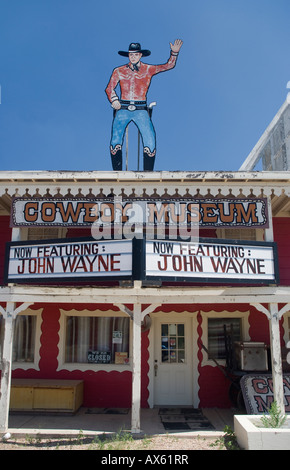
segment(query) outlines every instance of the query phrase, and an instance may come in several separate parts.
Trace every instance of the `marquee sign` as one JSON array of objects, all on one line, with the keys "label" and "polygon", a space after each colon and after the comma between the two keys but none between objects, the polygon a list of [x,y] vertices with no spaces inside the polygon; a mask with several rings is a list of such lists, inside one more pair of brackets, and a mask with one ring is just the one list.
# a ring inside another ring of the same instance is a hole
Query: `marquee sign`
[{"label": "marquee sign", "polygon": [[276,249],[275,244],[258,242],[235,242],[231,240],[200,239],[198,243],[188,243],[177,241],[146,241],[145,274],[147,279],[159,278],[163,280],[208,282],[251,283],[278,283],[278,271],[276,263],[277,257],[275,253]]},{"label": "marquee sign", "polygon": [[131,240],[115,241],[104,241],[100,243],[90,239],[86,240],[82,239],[58,239],[51,240],[28,242],[11,242],[7,244],[5,273],[6,281],[10,283],[18,283],[30,281],[45,282],[62,281],[103,280],[128,279],[132,277],[132,261],[133,253]]},{"label": "marquee sign", "polygon": [[85,199],[76,199],[54,198],[50,199],[40,198],[14,198],[12,202],[11,227],[36,226],[72,226],[77,227],[91,226],[95,224],[103,226],[110,226],[114,224],[137,224],[153,226],[164,224],[169,226],[174,225],[186,226],[194,223],[200,227],[237,227],[242,228],[249,227],[264,228],[268,227],[267,201],[263,198],[247,199],[226,199],[156,198],[121,198]]},{"label": "marquee sign", "polygon": [[[242,377],[240,382],[246,409],[248,414],[262,414],[267,413],[274,399],[272,374],[250,374]],[[283,385],[285,409],[286,413],[290,413],[290,375],[283,375]]]},{"label": "marquee sign", "polygon": [[7,244],[6,257],[5,278],[6,282],[14,283],[29,282],[52,282],[57,280],[63,282],[80,280],[118,280],[130,279],[168,281],[239,283],[251,284],[256,282],[268,284],[278,283],[278,275],[276,249],[276,243],[248,242],[235,242],[231,240],[201,239],[195,243],[190,243],[179,241],[153,241],[144,239],[99,241],[91,239],[62,239],[28,242],[11,242]]}]

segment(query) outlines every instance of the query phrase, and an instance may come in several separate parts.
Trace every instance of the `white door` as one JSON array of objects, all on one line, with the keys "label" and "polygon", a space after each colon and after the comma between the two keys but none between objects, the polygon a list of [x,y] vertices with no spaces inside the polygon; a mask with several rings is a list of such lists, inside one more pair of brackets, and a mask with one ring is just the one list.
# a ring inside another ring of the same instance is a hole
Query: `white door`
[{"label": "white door", "polygon": [[189,318],[176,321],[171,318],[168,322],[165,318],[156,318],[154,324],[155,339],[154,344],[155,353],[154,358],[154,405],[192,405],[193,401],[192,384],[192,320]]}]

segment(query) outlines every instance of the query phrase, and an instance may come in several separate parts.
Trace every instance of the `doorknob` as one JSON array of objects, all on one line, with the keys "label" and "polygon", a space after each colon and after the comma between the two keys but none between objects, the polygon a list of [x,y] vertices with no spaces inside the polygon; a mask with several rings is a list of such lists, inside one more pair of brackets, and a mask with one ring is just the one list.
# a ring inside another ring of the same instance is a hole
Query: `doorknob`
[{"label": "doorknob", "polygon": [[157,372],[158,368],[157,360],[155,360],[154,371],[155,372],[155,376],[157,376]]}]

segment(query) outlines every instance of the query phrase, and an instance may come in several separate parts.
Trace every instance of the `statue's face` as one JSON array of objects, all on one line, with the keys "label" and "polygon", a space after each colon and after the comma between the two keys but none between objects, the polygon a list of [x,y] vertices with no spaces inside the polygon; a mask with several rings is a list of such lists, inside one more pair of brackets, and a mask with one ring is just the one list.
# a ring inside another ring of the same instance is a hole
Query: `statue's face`
[{"label": "statue's face", "polygon": [[132,64],[137,64],[140,60],[142,56],[142,53],[129,52],[129,59]]}]

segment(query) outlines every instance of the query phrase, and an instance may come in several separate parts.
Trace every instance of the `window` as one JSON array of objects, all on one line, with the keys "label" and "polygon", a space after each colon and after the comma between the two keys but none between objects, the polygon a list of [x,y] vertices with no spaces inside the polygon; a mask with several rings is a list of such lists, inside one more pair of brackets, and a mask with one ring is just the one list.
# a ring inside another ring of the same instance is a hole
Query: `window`
[{"label": "window", "polygon": [[290,349],[290,312],[286,312],[288,313],[284,315],[284,321],[283,325],[284,329],[284,338],[285,344],[288,349]]},{"label": "window", "polygon": [[[12,360],[13,362],[34,363],[35,346],[36,328],[36,323],[37,317],[34,315],[18,315],[16,318],[15,325],[13,343],[13,347]],[[0,332],[1,346],[0,354],[2,359],[2,349],[4,333],[4,320],[2,316],[0,316]]]},{"label": "window", "polygon": [[101,317],[93,316],[89,317],[79,316],[67,316],[65,328],[66,330],[65,355],[65,362],[70,363],[118,364],[127,364],[129,361],[129,338],[130,320],[126,317]]},{"label": "window", "polygon": [[209,357],[212,357],[216,359],[226,359],[225,332],[225,328],[227,334],[232,334],[232,341],[241,341],[241,318],[208,318],[208,345]]},{"label": "window", "polygon": [[231,239],[235,240],[239,240],[244,241],[242,240],[255,241],[262,241],[263,239],[263,229],[253,228],[221,228],[217,229],[217,238],[231,240]]},{"label": "window", "polygon": [[177,363],[185,363],[185,337],[184,324],[179,324],[172,323],[168,324],[161,324],[161,346],[162,352],[161,356],[162,358],[162,362]]},{"label": "window", "polygon": [[65,238],[66,228],[52,227],[43,227],[39,226],[41,227],[29,227],[28,230],[27,236],[27,240],[43,240],[48,239]]}]

